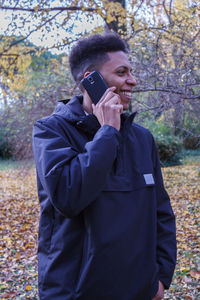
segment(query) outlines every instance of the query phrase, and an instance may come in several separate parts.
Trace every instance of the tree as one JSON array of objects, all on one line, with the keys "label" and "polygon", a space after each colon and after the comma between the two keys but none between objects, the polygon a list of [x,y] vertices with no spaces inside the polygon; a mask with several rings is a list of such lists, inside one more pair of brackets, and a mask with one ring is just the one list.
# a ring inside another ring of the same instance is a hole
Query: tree
[{"label": "tree", "polygon": [[0,75],[1,77],[0,86],[3,96],[4,104],[5,108],[8,104],[7,96],[14,91],[22,89],[24,85],[27,80],[28,75],[26,72],[27,67],[31,64],[31,54],[37,50],[31,46],[28,42],[21,43],[17,43],[12,46],[12,50],[7,48],[7,51],[4,52],[5,47],[9,44],[11,44],[15,41],[20,39],[20,37],[10,36],[0,36],[0,52],[4,53],[0,58]]},{"label": "tree", "polygon": [[[4,144],[9,150],[13,157],[19,159],[32,157],[31,137],[33,124],[37,120],[49,114],[51,114],[55,106],[56,101],[68,97],[70,98],[73,87],[72,79],[70,76],[68,64],[68,58],[64,55],[52,55],[49,51],[44,51],[39,55],[37,52],[37,47],[33,45],[30,46],[35,50],[30,58],[26,57],[29,63],[25,62],[26,68],[23,73],[23,85],[10,85],[10,80],[6,91],[10,99],[7,104],[3,109],[0,109],[0,126],[2,131],[0,134],[0,138],[3,137],[8,143]],[[2,152],[9,153],[4,148]],[[18,70],[15,75],[18,79]],[[21,44],[21,50],[23,53],[23,47]]]},{"label": "tree", "polygon": [[[197,70],[198,66],[197,62],[199,55],[200,46],[198,40],[200,32],[198,25],[199,21],[198,8],[194,1],[184,0],[183,1],[177,0],[164,1],[158,0],[151,1],[147,0],[126,0],[107,0],[99,1],[89,0],[84,2],[79,0],[74,1],[62,0],[55,2],[61,5],[54,6],[55,1],[39,0],[33,2],[29,0],[19,0],[15,6],[15,1],[9,0],[7,5],[2,5],[0,9],[6,11],[12,11],[12,19],[9,26],[14,32],[22,26],[27,29],[27,35],[10,42],[0,50],[3,57],[12,47],[31,36],[34,32],[38,31],[43,32],[43,36],[57,28],[61,28],[65,29],[65,37],[60,36],[60,40],[57,44],[53,44],[52,47],[59,47],[71,44],[72,40],[80,37],[80,35],[73,36],[71,33],[79,18],[86,16],[89,22],[93,21],[95,16],[100,16],[104,22],[106,28],[120,33],[131,44],[144,49],[144,42],[148,40],[149,47],[153,43],[156,54],[156,63],[157,69],[153,72],[158,74],[158,65],[168,65],[175,66],[172,68],[180,68],[179,61],[188,66],[188,61],[183,63],[182,58],[191,57],[195,57],[194,62],[191,58],[189,64]],[[188,77],[188,70],[181,73],[184,88],[177,90],[176,94],[186,97],[184,92],[186,79]],[[194,91],[187,88],[186,98],[194,99],[199,97],[199,93],[192,95]],[[174,94],[175,91],[169,86],[163,90]],[[171,54],[166,57],[167,50],[174,51],[173,58]],[[21,22],[17,24],[19,17],[19,12],[26,14],[20,16]],[[155,92],[162,87],[156,87]],[[151,91],[153,87],[148,87]],[[196,77],[197,72],[194,72]]]},{"label": "tree", "polygon": [[[139,116],[138,120],[143,123],[162,119],[165,124],[171,124],[171,134],[179,135],[184,139],[193,136],[198,139],[200,104],[200,70],[199,15],[199,9],[196,1],[184,0],[111,0],[91,0],[85,1],[77,0],[73,1],[63,0],[58,1],[38,0],[34,1],[26,0],[13,1],[7,0],[2,3],[0,10],[10,12],[11,19],[5,34],[1,37],[0,52],[1,86],[5,92],[4,103],[8,104],[6,100],[7,95],[15,95],[15,100],[34,111],[36,106],[40,114],[34,112],[35,118],[47,113],[46,100],[52,99],[51,109],[64,89],[66,95],[70,95],[72,80],[67,71],[67,65],[64,73],[63,61],[51,56],[50,61],[55,68],[50,67],[45,57],[49,55],[46,51],[41,57],[39,47],[33,47],[27,40],[37,32],[41,33],[41,37],[45,40],[46,36],[53,34],[57,41],[52,43],[51,48],[62,48],[68,50],[75,40],[86,34],[91,33],[91,29],[87,30],[89,22],[94,22],[96,17],[101,18],[103,24],[93,30],[93,32],[101,32],[106,29],[118,32],[126,41],[129,46],[134,73],[138,84],[134,90],[132,110],[144,111]],[[85,18],[88,20],[84,30],[74,34],[77,23]],[[71,84],[64,87],[63,77]],[[56,67],[58,69],[62,78],[55,74]],[[35,69],[43,67],[43,74]],[[40,86],[40,82],[46,82],[45,87]],[[24,27],[23,36],[18,34]],[[16,102],[12,101],[13,106]]]},{"label": "tree", "polygon": [[[200,72],[199,74],[200,59],[199,26],[198,7],[190,1],[168,1],[168,7],[165,0],[159,6],[159,12],[156,7],[155,13],[157,17],[151,27],[138,29],[138,32],[130,42],[133,44],[132,49],[135,59],[135,69],[137,70],[139,81],[139,87],[135,89],[135,93],[147,92],[148,104],[145,100],[145,110],[153,109],[158,116],[164,111],[168,122],[173,124],[173,129],[175,134],[182,134],[183,137],[193,134],[197,134],[199,121],[198,121],[200,110]],[[193,128],[188,128],[188,113],[193,121]]]}]

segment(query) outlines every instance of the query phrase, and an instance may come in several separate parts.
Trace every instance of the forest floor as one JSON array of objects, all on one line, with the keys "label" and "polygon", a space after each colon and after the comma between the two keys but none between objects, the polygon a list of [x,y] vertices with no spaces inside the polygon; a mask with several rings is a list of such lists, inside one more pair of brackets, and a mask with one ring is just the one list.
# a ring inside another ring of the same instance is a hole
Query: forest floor
[{"label": "forest floor", "polygon": [[[39,207],[36,188],[36,180],[35,171],[32,163],[25,163],[19,167],[15,166],[1,167],[0,161],[0,212],[1,216],[0,231],[0,299],[38,299],[37,284],[37,239],[39,215]],[[169,290],[165,292],[165,299],[184,299],[195,300],[200,299],[200,261],[198,244],[200,207],[200,168],[197,163],[193,162],[192,163],[178,166],[163,168],[163,174],[166,188],[170,196],[173,209],[176,216],[177,230],[178,255],[176,268],[172,283]]]}]

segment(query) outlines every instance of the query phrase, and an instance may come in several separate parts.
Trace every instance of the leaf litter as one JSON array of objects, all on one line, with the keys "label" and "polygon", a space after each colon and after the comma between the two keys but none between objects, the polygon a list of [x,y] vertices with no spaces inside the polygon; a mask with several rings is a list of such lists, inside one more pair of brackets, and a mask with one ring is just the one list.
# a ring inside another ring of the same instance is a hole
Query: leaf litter
[{"label": "leaf litter", "polygon": [[[0,210],[1,214],[0,233],[0,299],[38,299],[37,282],[38,278],[37,269],[37,246],[39,215],[39,206],[36,187],[36,177],[34,168],[24,169],[12,169],[0,171]],[[165,292],[165,299],[173,300],[174,299],[180,300],[185,299],[193,300],[200,299],[200,267],[199,244],[200,187],[199,182],[200,178],[199,173],[198,166],[194,164],[192,165],[187,165],[164,168],[163,173],[166,188],[170,196],[173,209],[176,216],[178,252],[176,268],[172,283],[169,290]]]}]

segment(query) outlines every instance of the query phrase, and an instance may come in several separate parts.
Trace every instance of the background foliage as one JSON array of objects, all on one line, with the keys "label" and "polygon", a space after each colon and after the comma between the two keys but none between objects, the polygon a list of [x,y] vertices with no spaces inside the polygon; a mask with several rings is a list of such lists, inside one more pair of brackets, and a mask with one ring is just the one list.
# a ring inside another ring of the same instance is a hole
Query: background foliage
[{"label": "background foliage", "polygon": [[[32,157],[31,142],[32,125],[36,120],[53,112],[56,101],[68,98],[74,93],[79,93],[75,87],[69,71],[68,60],[68,52],[71,46],[77,39],[88,34],[110,30],[118,32],[126,41],[130,50],[130,57],[137,83],[133,93],[133,100],[129,110],[139,112],[136,121],[152,130],[157,142],[161,159],[167,161],[174,160],[181,148],[196,149],[200,148],[200,125],[199,121],[200,109],[200,30],[199,23],[200,9],[197,1],[183,0],[154,0],[150,1],[146,0],[107,0],[97,1],[91,0],[83,1],[77,0],[73,1],[63,0],[56,1],[40,0],[33,1],[27,0],[6,0],[0,2],[0,11],[7,15],[8,21],[4,31],[0,37],[0,87],[1,91],[0,108],[0,124],[1,128],[0,141],[0,155],[4,157],[12,156],[16,159]],[[37,34],[49,48],[39,47],[28,41]],[[63,49],[63,54],[52,54],[52,49]],[[50,37],[53,42],[49,45]]]}]

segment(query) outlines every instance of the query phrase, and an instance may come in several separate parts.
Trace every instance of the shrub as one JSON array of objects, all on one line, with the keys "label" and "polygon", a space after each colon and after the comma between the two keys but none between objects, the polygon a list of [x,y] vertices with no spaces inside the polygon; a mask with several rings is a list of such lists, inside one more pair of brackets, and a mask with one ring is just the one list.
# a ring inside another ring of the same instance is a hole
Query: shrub
[{"label": "shrub", "polygon": [[188,136],[184,139],[183,144],[186,149],[196,150],[194,149],[200,149],[200,137],[198,136]]},{"label": "shrub", "polygon": [[159,155],[161,161],[167,161],[174,160],[171,158],[174,158],[176,156],[174,163],[179,160],[178,155],[176,155],[180,152],[181,148],[181,144],[180,141],[177,137],[170,135],[164,135],[160,134],[162,135],[154,135],[157,144]]},{"label": "shrub", "polygon": [[152,120],[146,124],[145,124],[148,129],[156,136],[160,136],[164,135],[165,136],[172,135],[173,129],[171,125],[170,127],[170,124],[166,122],[165,121],[163,118],[163,114],[159,119],[153,120]]},{"label": "shrub", "polygon": [[8,138],[6,132],[7,131],[3,128],[0,128],[0,157],[4,159],[7,159],[11,157],[12,156],[11,153],[12,153],[11,149],[11,145],[9,143]]},{"label": "shrub", "polygon": [[155,139],[158,148],[159,156],[159,157],[163,165],[170,165],[179,164],[180,160],[179,153],[181,149],[181,142],[179,138],[174,135],[173,134],[173,128],[163,120],[163,117],[158,118],[160,119],[154,120],[149,122],[148,127],[152,133]]}]

